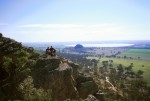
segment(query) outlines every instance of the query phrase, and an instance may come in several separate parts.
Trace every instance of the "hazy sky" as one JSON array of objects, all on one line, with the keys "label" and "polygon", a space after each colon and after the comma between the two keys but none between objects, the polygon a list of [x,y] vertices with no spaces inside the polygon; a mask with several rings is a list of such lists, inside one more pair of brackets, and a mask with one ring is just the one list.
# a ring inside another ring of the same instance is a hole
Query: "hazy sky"
[{"label": "hazy sky", "polygon": [[58,41],[56,42],[65,41],[87,41],[110,40],[150,40],[150,0],[0,0],[0,30],[5,36],[10,37],[18,41],[25,42],[47,42],[47,41],[51,42]]}]

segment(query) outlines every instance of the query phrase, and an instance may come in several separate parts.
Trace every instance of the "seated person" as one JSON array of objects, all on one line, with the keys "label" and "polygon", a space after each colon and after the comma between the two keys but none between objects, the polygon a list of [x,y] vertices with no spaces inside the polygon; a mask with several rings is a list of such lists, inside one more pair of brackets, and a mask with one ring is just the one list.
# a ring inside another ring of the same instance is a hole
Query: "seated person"
[{"label": "seated person", "polygon": [[50,54],[51,56],[55,56],[56,54],[56,50],[51,46],[50,50]]},{"label": "seated person", "polygon": [[47,47],[46,52],[47,55],[51,54],[50,53],[50,49],[51,48]]}]

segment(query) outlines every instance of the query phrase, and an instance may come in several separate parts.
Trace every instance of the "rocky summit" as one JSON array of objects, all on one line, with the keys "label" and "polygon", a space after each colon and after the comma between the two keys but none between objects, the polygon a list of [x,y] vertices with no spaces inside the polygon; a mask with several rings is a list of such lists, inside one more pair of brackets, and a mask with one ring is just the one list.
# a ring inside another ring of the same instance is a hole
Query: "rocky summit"
[{"label": "rocky summit", "polygon": [[[72,62],[68,60],[58,56],[54,56],[54,57],[42,55],[38,53],[34,52],[33,48],[31,47],[26,47],[19,43],[14,40],[4,37],[1,33],[0,40],[0,93],[0,100],[3,101],[11,100],[42,101],[62,101],[67,99],[71,100],[88,99],[90,94],[95,95],[98,91],[98,86],[90,76],[86,76],[78,72],[78,68],[79,68],[78,64]],[[88,101],[90,100],[85,100]]]},{"label": "rocky summit", "polygon": [[36,64],[35,66],[36,70],[33,73],[34,83],[40,87],[42,87],[45,89],[51,89],[52,91],[52,98],[58,100],[64,100],[69,98],[70,99],[74,99],[85,98],[90,94],[96,94],[97,90],[98,92],[98,87],[94,81],[91,77],[87,77],[79,74],[78,69],[78,65],[73,63],[74,62],[68,61],[67,62],[54,57],[55,58],[42,58],[38,59]]},{"label": "rocky summit", "polygon": [[51,89],[52,91],[52,98],[54,99],[61,100],[59,101],[64,100],[68,98],[73,99],[77,99],[79,97],[78,92],[76,88],[76,81],[74,76],[73,73],[74,70],[73,69],[68,63],[64,63],[58,58],[50,58],[44,59],[42,58],[37,60],[37,64],[35,65],[36,71],[33,72],[34,83],[40,87],[42,87],[46,90],[47,89]]}]

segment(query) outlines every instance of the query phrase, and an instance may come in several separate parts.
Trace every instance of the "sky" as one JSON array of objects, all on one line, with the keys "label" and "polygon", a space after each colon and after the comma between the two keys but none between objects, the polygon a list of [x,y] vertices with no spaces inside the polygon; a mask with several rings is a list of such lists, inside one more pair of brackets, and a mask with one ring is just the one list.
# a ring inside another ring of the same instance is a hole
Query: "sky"
[{"label": "sky", "polygon": [[77,41],[95,41],[108,40],[106,41],[113,40],[150,40],[150,0],[0,0],[0,31],[4,36],[9,37],[21,42],[56,42]]}]

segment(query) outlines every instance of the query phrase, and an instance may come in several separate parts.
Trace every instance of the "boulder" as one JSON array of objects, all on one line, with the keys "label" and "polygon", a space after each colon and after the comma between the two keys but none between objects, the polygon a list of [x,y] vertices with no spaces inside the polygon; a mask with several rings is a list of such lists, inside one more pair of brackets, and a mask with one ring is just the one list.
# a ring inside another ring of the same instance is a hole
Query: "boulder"
[{"label": "boulder", "polygon": [[98,100],[103,101],[104,101],[104,96],[107,94],[103,93],[96,93],[95,96]]},{"label": "boulder", "polygon": [[88,76],[80,75],[77,79],[77,89],[79,93],[79,96],[84,99],[85,98],[90,94],[94,94],[93,95],[97,93],[98,91],[98,86],[95,82],[92,77]]}]

